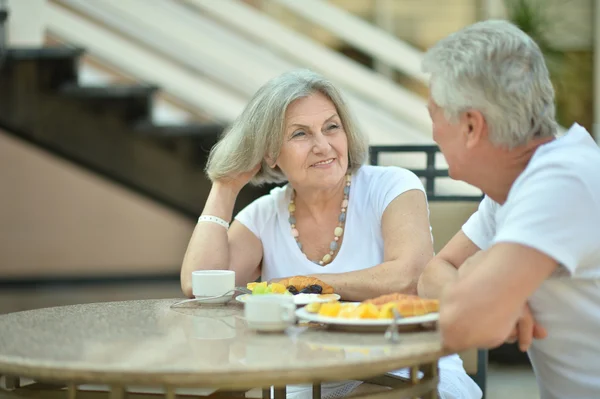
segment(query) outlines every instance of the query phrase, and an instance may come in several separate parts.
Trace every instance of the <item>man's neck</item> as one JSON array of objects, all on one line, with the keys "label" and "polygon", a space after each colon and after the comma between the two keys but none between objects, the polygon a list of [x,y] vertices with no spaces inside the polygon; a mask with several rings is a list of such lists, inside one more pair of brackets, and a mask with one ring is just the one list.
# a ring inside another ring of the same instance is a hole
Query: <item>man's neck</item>
[{"label": "man's neck", "polygon": [[504,204],[515,181],[527,167],[535,152],[540,146],[554,139],[550,139],[536,140],[522,146],[511,149],[501,148],[495,148],[492,155],[488,159],[496,159],[494,163],[487,162],[482,166],[476,180],[473,184],[482,190],[486,195],[499,204]]}]

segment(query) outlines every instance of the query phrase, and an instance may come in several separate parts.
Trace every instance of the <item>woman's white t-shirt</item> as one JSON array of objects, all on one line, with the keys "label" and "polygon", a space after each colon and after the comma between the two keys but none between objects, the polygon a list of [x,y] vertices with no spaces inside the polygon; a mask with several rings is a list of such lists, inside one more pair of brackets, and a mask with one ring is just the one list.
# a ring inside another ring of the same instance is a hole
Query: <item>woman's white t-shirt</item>
[{"label": "woman's white t-shirt", "polygon": [[[381,229],[382,216],[388,205],[401,194],[411,190],[425,191],[422,182],[413,172],[402,168],[390,166],[365,166],[353,174],[351,184],[343,242],[338,253],[332,262],[325,266],[321,266],[307,259],[300,249],[291,233],[288,206],[290,202],[291,189],[290,185],[274,188],[269,194],[259,198],[240,211],[235,218],[249,229],[261,240],[263,247],[262,280],[267,281],[275,278],[322,273],[343,273],[369,268],[382,263],[384,258],[384,242]],[[439,363],[440,373],[440,382],[438,389],[441,399],[477,399],[482,397],[481,391],[465,372],[460,359],[456,354],[442,358]],[[322,394],[324,398],[331,399],[343,397],[361,383],[357,381],[347,381],[342,383],[330,383],[322,385]],[[307,399],[312,397],[310,386],[288,386],[288,399]],[[393,374],[408,377],[408,369],[394,371]]]},{"label": "woman's white t-shirt", "polygon": [[381,230],[381,224],[383,213],[390,202],[403,193],[410,190],[424,191],[423,185],[418,177],[410,171],[399,167],[369,166],[361,166],[352,177],[344,233],[344,238],[338,253],[330,264],[323,266],[314,263],[303,254],[291,233],[288,207],[292,190],[289,185],[275,188],[269,194],[259,198],[238,213],[236,219],[248,228],[261,240],[263,247],[262,277],[263,281],[295,275],[304,275],[320,273],[340,273],[365,269],[382,263],[384,256],[384,243]]}]

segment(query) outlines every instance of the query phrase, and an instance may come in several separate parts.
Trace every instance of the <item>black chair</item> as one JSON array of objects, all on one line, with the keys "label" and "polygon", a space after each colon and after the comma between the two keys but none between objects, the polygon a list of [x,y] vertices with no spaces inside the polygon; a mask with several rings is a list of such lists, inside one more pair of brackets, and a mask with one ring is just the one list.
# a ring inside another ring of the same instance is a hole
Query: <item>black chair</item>
[{"label": "black chair", "polygon": [[[435,191],[435,179],[440,177],[444,178],[448,177],[448,169],[436,169],[435,164],[436,153],[440,152],[438,145],[407,145],[389,146],[386,145],[382,146],[371,146],[369,150],[370,165],[379,165],[380,155],[384,153],[424,153],[426,156],[426,165],[424,169],[409,169],[419,177],[425,179],[425,188],[429,203],[437,201],[444,201],[448,202],[455,201],[474,201],[479,202],[483,199],[482,195],[473,196],[447,195],[437,195]],[[477,372],[469,375],[476,382],[483,392],[483,398],[485,398],[488,357],[488,351],[481,349],[477,351]]]}]

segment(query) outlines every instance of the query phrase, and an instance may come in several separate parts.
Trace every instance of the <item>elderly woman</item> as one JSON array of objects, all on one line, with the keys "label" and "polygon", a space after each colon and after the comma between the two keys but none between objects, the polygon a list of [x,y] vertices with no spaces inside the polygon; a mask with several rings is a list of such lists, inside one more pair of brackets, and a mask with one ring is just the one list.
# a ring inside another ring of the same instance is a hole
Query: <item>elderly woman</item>
[{"label": "elderly woman", "polygon": [[[190,241],[181,270],[182,289],[187,296],[192,296],[191,272],[200,269],[230,269],[236,272],[236,283],[240,286],[257,279],[270,280],[297,275],[313,275],[332,286],[343,299],[359,301],[392,292],[416,293],[417,283],[423,268],[433,255],[426,197],[420,180],[410,171],[395,167],[364,166],[367,156],[367,141],[355,124],[340,94],[330,82],[310,71],[300,70],[287,73],[270,81],[259,90],[210,154],[207,171],[213,184],[202,215]],[[465,373],[458,357],[443,359],[440,389],[443,397],[460,398],[480,397],[480,391]],[[267,183],[288,183],[257,200],[238,213],[228,230],[238,192],[248,183]],[[325,385],[324,390],[333,397],[350,391],[361,382],[346,382],[336,385]],[[310,389],[290,387],[290,395],[310,394]],[[457,394],[444,396],[445,391]]]}]

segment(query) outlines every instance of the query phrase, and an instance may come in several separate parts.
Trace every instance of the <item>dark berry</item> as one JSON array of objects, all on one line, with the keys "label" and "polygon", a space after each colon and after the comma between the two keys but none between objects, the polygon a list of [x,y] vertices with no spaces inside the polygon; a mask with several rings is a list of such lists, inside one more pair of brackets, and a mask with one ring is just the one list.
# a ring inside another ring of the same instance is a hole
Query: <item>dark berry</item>
[{"label": "dark berry", "polygon": [[322,286],[318,285],[312,285],[307,288],[309,288],[311,293],[317,294],[321,294],[322,292]]},{"label": "dark berry", "polygon": [[288,292],[289,292],[294,295],[297,295],[299,293],[295,286],[288,286],[287,288]]}]

